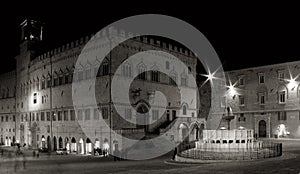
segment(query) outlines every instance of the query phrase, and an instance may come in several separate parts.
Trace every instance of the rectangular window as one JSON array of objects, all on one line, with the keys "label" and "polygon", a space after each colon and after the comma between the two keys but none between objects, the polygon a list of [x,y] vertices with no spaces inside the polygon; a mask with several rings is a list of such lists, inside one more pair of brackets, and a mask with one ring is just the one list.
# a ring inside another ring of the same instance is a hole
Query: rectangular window
[{"label": "rectangular window", "polygon": [[86,109],[85,112],[85,120],[90,120],[90,109]]},{"label": "rectangular window", "polygon": [[239,86],[244,86],[245,84],[245,80],[244,76],[240,76],[239,79],[238,84],[239,82]]},{"label": "rectangular window", "polygon": [[36,121],[39,121],[39,113],[36,113]]},{"label": "rectangular window", "polygon": [[286,95],[285,91],[281,91],[280,93],[279,91],[279,102],[280,104],[284,104],[286,101]]},{"label": "rectangular window", "polygon": [[103,119],[108,119],[108,107],[103,107],[102,110],[102,115]]},{"label": "rectangular window", "polygon": [[242,95],[240,95],[239,98],[239,102],[240,106],[244,106],[245,104],[245,97]]},{"label": "rectangular window", "polygon": [[42,84],[41,89],[45,89],[45,80],[42,80]]},{"label": "rectangular window", "polygon": [[278,78],[280,81],[284,81],[285,76],[284,71],[278,71]]},{"label": "rectangular window", "polygon": [[264,73],[260,73],[258,74],[259,78],[259,84],[264,84],[265,82],[265,77]]},{"label": "rectangular window", "polygon": [[70,110],[70,120],[73,121],[75,120],[75,111],[74,110]]},{"label": "rectangular window", "polygon": [[62,121],[62,111],[58,111],[58,121]]},{"label": "rectangular window", "polygon": [[51,112],[48,112],[46,113],[47,121],[50,121],[51,120],[50,113]]},{"label": "rectangular window", "polygon": [[187,86],[187,77],[181,77],[181,86]]},{"label": "rectangular window", "polygon": [[239,122],[245,122],[246,120],[246,116],[245,118],[244,113],[241,113],[238,119]]},{"label": "rectangular window", "polygon": [[8,122],[8,116],[6,116],[6,122]]},{"label": "rectangular window", "polygon": [[68,121],[68,110],[65,110],[64,113],[64,121]]},{"label": "rectangular window", "polygon": [[125,111],[125,119],[130,120],[132,116],[132,112],[130,108],[126,108]]},{"label": "rectangular window", "polygon": [[151,80],[155,82],[159,82],[160,81],[159,76],[159,72],[157,71],[152,71],[151,74]]},{"label": "rectangular window", "polygon": [[259,103],[260,105],[264,105],[265,103],[265,95],[262,93],[260,93],[259,96]]},{"label": "rectangular window", "polygon": [[152,113],[152,120],[157,120],[158,119],[159,111],[158,110],[154,110],[153,108]]},{"label": "rectangular window", "polygon": [[37,102],[37,93],[34,93],[33,96],[33,103],[36,104]]},{"label": "rectangular window", "polygon": [[99,120],[99,112],[98,108],[95,108],[94,111],[94,120]]},{"label": "rectangular window", "polygon": [[285,111],[280,111],[282,112],[278,112],[278,121],[283,121],[287,120],[287,116]]},{"label": "rectangular window", "polygon": [[80,108],[77,112],[77,119],[79,120],[83,120],[83,112]]},{"label": "rectangular window", "polygon": [[15,123],[16,119],[15,115],[13,115],[13,116],[13,120]]},{"label": "rectangular window", "polygon": [[53,110],[52,113],[52,121],[56,121],[56,114]]},{"label": "rectangular window", "polygon": [[45,117],[44,112],[41,112],[41,121],[45,121]]}]

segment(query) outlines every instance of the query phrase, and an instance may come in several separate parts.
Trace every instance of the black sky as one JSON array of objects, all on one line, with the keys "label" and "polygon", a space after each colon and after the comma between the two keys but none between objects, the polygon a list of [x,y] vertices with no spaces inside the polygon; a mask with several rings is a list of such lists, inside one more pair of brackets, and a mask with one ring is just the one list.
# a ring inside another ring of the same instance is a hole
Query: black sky
[{"label": "black sky", "polygon": [[270,4],[263,5],[259,4],[252,5],[248,4],[230,4],[226,7],[222,4],[217,9],[215,5],[208,6],[199,4],[186,4],[181,6],[182,2],[178,2],[175,7],[167,4],[156,4],[148,5],[145,0],[144,3],[132,5],[115,2],[108,4],[101,4],[97,5],[80,3],[60,4],[57,2],[50,4],[37,5],[25,4],[21,10],[12,5],[6,12],[1,12],[1,23],[2,44],[0,48],[1,56],[0,73],[14,69],[15,65],[14,58],[17,53],[19,42],[19,37],[18,24],[28,16],[41,20],[45,23],[45,41],[49,48],[60,45],[98,31],[103,27],[117,20],[133,15],[149,13],[155,13],[168,15],[176,17],[186,21],[198,28],[208,39],[215,49],[223,63],[225,70],[235,69],[256,66],[291,61],[300,60],[300,28],[299,24],[300,14],[296,4],[277,4],[275,7]]}]

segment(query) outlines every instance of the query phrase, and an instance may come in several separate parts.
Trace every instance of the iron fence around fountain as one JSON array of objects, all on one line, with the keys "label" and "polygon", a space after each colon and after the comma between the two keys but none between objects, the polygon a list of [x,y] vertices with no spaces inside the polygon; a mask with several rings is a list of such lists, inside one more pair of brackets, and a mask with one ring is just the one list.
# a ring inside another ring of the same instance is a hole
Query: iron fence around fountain
[{"label": "iron fence around fountain", "polygon": [[233,148],[229,147],[225,149],[219,148],[205,148],[199,149],[195,148],[195,142],[191,142],[187,143],[183,143],[177,146],[177,155],[180,157],[193,159],[206,160],[244,160],[261,159],[268,158],[277,157],[282,155],[282,143],[270,142],[255,142],[254,145],[246,149],[244,148]]}]

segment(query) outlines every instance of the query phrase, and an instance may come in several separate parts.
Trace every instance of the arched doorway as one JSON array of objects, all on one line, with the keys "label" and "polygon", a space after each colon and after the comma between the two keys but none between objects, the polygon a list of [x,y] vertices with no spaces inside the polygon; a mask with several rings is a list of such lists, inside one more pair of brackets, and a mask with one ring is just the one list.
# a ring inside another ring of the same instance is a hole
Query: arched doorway
[{"label": "arched doorway", "polygon": [[77,150],[77,146],[76,139],[73,137],[72,136],[71,143],[71,152],[76,152]]},{"label": "arched doorway", "polygon": [[191,128],[191,133],[192,137],[191,141],[195,140],[199,140],[199,129],[200,129],[196,123],[194,123]]},{"label": "arched doorway", "polygon": [[24,133],[24,126],[22,123],[20,126],[20,144],[22,145],[25,143],[24,136],[25,138]]},{"label": "arched doorway", "polygon": [[70,145],[68,137],[65,137],[65,148],[68,149],[66,150],[70,152]]},{"label": "arched doorway", "polygon": [[262,120],[260,121],[259,122],[259,137],[265,138],[266,136],[267,138],[266,125],[266,121]]},{"label": "arched doorway", "polygon": [[203,130],[205,129],[205,125],[202,123],[200,126],[199,135],[199,139],[202,140],[203,138]]},{"label": "arched doorway", "polygon": [[149,109],[148,108],[145,104],[142,104],[138,106],[136,114],[136,120],[137,128],[140,129],[144,129],[146,133],[147,132],[148,132],[149,116],[149,112],[148,114]]},{"label": "arched doorway", "polygon": [[57,149],[57,140],[55,136],[53,138],[53,150],[56,151]]},{"label": "arched doorway", "polygon": [[41,147],[44,148],[46,147],[45,139],[44,135],[42,135],[41,142]]},{"label": "arched doorway", "polygon": [[84,141],[81,137],[79,140],[78,151],[80,154],[84,154]]},{"label": "arched doorway", "polygon": [[179,141],[182,142],[188,142],[189,140],[189,135],[188,137],[189,132],[188,128],[186,124],[181,123],[179,126]]},{"label": "arched doorway", "polygon": [[95,141],[95,147],[93,148],[97,149],[100,148],[98,149],[102,148],[100,146],[100,142],[98,138],[96,138]]},{"label": "arched doorway", "polygon": [[87,138],[86,141],[86,152],[87,154],[92,152],[92,144],[89,138]]},{"label": "arched doorway", "polygon": [[58,144],[59,148],[63,148],[63,141],[62,137],[59,137],[59,143]]},{"label": "arched doorway", "polygon": [[47,147],[50,152],[51,149],[51,139],[49,135],[47,138]]}]

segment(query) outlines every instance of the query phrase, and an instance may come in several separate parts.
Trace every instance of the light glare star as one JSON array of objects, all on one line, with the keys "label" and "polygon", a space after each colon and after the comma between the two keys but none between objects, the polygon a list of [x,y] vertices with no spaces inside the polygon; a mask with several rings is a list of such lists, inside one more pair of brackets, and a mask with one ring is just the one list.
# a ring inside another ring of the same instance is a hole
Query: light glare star
[{"label": "light glare star", "polygon": [[236,86],[238,81],[233,84],[232,83],[230,79],[229,80],[229,85],[225,87],[229,88],[228,89],[228,93],[232,96],[236,94],[237,88],[234,87]]},{"label": "light glare star", "polygon": [[208,74],[200,74],[203,76],[208,78],[203,82],[202,86],[208,82],[209,81],[210,81],[212,88],[213,86],[213,79],[220,79],[220,80],[222,79],[215,76],[216,72],[221,68],[219,66],[215,71],[211,73],[210,69],[207,65],[207,68]]},{"label": "light glare star", "polygon": [[290,85],[295,85],[297,83],[296,80],[300,75],[299,73],[296,77],[293,78],[292,74],[289,68],[288,69],[290,77],[290,79],[286,79],[286,81],[288,81]]}]

